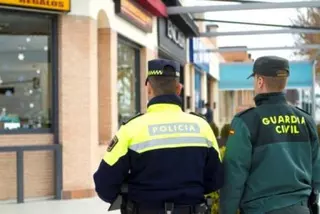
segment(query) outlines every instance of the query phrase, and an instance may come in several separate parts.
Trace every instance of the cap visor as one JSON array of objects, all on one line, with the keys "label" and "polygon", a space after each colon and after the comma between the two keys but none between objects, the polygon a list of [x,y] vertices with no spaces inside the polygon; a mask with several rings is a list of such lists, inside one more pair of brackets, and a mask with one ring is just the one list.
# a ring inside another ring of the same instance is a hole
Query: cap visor
[{"label": "cap visor", "polygon": [[254,76],[254,73],[253,73],[248,77],[246,78],[249,79]]}]

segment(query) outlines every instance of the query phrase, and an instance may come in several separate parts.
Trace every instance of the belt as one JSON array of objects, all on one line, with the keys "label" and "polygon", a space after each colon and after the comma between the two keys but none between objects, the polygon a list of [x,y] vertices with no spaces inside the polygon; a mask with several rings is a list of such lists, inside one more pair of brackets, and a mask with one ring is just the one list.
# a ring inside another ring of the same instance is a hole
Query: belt
[{"label": "belt", "polygon": [[204,203],[196,205],[176,205],[173,203],[165,203],[165,204],[164,208],[153,208],[142,206],[131,201],[128,201],[127,208],[135,213],[140,214],[157,214],[161,213],[168,214],[172,214],[176,213],[183,214],[203,214],[207,213],[208,209],[207,205]]}]

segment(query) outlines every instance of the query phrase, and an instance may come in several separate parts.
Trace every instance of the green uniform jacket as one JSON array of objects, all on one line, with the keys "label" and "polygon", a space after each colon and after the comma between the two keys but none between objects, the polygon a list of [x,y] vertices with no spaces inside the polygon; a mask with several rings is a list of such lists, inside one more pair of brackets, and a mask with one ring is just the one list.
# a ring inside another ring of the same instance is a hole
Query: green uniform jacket
[{"label": "green uniform jacket", "polygon": [[269,93],[255,96],[256,107],[237,114],[232,122],[230,134],[227,141],[226,150],[224,161],[225,177],[225,186],[221,189],[220,208],[220,214],[235,214],[238,208],[246,214],[261,214],[273,210],[289,206],[307,200],[311,192],[312,186],[320,191],[320,166],[319,143],[316,126],[311,116],[296,107],[287,104],[283,93]]}]

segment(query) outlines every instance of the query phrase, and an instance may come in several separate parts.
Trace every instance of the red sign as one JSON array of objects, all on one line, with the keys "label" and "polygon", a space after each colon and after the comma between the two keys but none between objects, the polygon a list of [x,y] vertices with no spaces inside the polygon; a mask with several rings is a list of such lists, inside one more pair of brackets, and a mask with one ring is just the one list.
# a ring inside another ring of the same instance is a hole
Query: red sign
[{"label": "red sign", "polygon": [[160,17],[167,17],[167,8],[165,4],[160,0],[137,0],[137,2],[147,10],[155,16]]},{"label": "red sign", "polygon": [[115,6],[115,10],[116,14],[127,20],[129,22],[133,24],[143,30],[143,31],[151,33],[152,31],[153,22],[153,18],[151,14],[135,2],[131,0],[114,0]]}]

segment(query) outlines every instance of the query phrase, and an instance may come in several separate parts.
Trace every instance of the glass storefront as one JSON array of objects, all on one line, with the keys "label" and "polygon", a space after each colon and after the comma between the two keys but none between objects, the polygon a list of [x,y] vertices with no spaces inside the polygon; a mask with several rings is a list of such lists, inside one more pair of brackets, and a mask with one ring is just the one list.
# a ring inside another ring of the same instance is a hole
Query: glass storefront
[{"label": "glass storefront", "polygon": [[53,18],[50,16],[0,11],[0,131],[50,129],[52,122],[52,91],[51,54],[51,39]]},{"label": "glass storefront", "polygon": [[140,95],[139,97],[140,89],[140,83],[139,55],[140,54],[139,49],[132,44],[128,41],[118,38],[118,66],[117,68],[118,72],[117,76],[118,106],[118,114],[119,126],[123,122],[127,120],[136,114],[140,111]]}]

